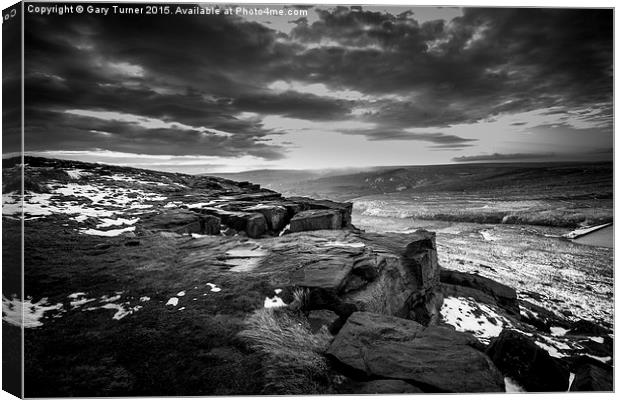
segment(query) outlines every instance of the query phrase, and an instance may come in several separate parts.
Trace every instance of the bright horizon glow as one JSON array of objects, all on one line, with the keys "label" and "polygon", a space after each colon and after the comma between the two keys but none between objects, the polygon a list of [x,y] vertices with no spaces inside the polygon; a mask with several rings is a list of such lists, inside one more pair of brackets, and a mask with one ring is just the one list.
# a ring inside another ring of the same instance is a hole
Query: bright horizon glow
[{"label": "bright horizon glow", "polygon": [[[300,171],[345,170],[362,170],[383,167],[396,167],[438,165],[516,163],[565,162],[612,162],[606,158],[598,160],[585,159],[578,154],[567,154],[563,157],[550,159],[549,154],[540,154],[539,158],[496,160],[485,160],[466,162],[438,162],[434,161],[423,163],[399,163],[352,165],[324,166],[277,165],[272,163],[261,163],[259,158],[241,157],[233,163],[220,164],[231,160],[214,157],[159,155],[153,155],[115,152],[104,150],[95,150],[93,151],[57,151],[25,152],[24,156],[32,156],[122,166],[151,170],[192,174],[225,173],[236,173],[260,170],[296,170]],[[2,158],[6,159],[19,156],[19,153],[3,153]]]}]

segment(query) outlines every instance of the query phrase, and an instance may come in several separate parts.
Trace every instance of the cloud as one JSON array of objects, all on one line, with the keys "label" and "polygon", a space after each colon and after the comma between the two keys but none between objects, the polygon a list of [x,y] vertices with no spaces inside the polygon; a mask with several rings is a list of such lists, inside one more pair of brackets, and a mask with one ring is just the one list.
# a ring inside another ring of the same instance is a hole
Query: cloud
[{"label": "cloud", "polygon": [[554,153],[520,153],[506,154],[494,153],[487,155],[461,156],[452,158],[452,161],[459,162],[493,161],[510,161],[537,160],[544,161],[550,158],[553,158],[557,155]]},{"label": "cloud", "polygon": [[448,134],[440,133],[439,132],[419,133],[410,132],[403,130],[392,131],[376,130],[371,131],[361,131],[360,133],[366,136],[372,141],[389,140],[422,141],[447,146],[455,146],[460,147],[464,144],[477,141],[477,139],[470,139]]},{"label": "cloud", "polygon": [[[505,150],[495,144],[522,144],[531,139],[522,137],[545,127],[564,128],[590,134],[613,131],[613,10],[528,8],[419,9],[407,7],[318,7],[310,8],[308,17],[270,23],[266,19],[233,16],[113,15],[102,18],[91,15],[38,16],[26,14],[25,50],[27,142],[28,150],[89,150],[95,148],[133,153],[218,156],[231,158],[249,156],[282,161],[302,142],[283,137],[290,133],[325,137],[326,132],[338,133],[341,154],[347,151],[345,139],[358,144],[353,135],[370,142],[424,142],[434,149],[448,152],[470,147],[481,151]],[[570,142],[556,134],[547,142],[539,141],[545,151]],[[484,130],[469,129],[478,125],[503,127],[506,120],[510,129]],[[6,126],[7,138],[20,139],[16,127]],[[611,135],[602,135],[595,146],[611,145]],[[2,87],[17,89],[19,82],[7,77]],[[18,108],[7,107],[4,115],[18,112]],[[514,153],[525,151],[516,145]]]}]

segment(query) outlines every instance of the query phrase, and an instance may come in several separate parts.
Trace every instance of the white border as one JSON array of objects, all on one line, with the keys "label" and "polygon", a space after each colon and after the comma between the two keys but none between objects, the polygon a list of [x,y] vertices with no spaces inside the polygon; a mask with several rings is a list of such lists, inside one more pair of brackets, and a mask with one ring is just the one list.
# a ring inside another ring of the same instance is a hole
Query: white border
[{"label": "white border", "polygon": [[[260,0],[226,1],[217,0],[213,1],[204,1],[204,3],[241,4],[276,4],[333,5],[337,4],[348,5],[402,5],[431,6],[435,5],[448,6],[510,7],[538,7],[585,8],[614,8],[614,2],[609,0],[567,1],[548,0],[543,2],[528,0],[515,1],[503,0],[499,1],[481,0],[472,1],[450,0],[443,3],[436,1],[398,0],[384,1],[380,0],[368,1],[360,0],[356,1],[352,0],[332,1],[327,0],[293,1],[274,0],[270,1]],[[600,399],[612,399],[614,394],[573,393],[541,394],[508,394],[470,395],[466,394],[450,395],[415,395],[414,399],[456,399],[460,400],[491,399],[509,400],[518,399],[551,399],[556,400],[563,399],[581,399],[585,397],[595,400]],[[263,396],[243,397],[239,396],[232,398],[241,400],[262,399],[276,399],[291,398],[287,396]],[[363,396],[362,398],[391,399],[410,399],[412,395],[395,395],[391,396]],[[614,189],[618,185],[619,179],[615,169],[619,156],[614,152]],[[156,0],[148,1],[125,1],[118,2],[135,3],[173,3],[173,1]],[[614,66],[617,65],[616,61],[618,37],[616,28],[614,31]],[[4,9],[16,3],[16,1],[0,0],[0,7]],[[301,396],[296,398],[324,400],[329,396]],[[5,392],[0,392],[0,400],[14,399],[14,397]],[[618,373],[617,368],[614,373],[614,379],[615,387],[618,388]],[[618,27],[618,15],[614,10],[614,27]],[[618,288],[618,275],[614,273],[614,288]],[[614,212],[617,208],[618,200],[614,191]],[[95,3],[88,1],[65,1],[82,4]],[[618,83],[614,75],[614,93],[616,92]],[[340,397],[349,399],[362,397],[349,395]],[[174,399],[194,399],[197,397],[174,397]],[[618,295],[615,299],[615,311],[618,311]],[[620,241],[615,234],[615,243],[616,249]],[[617,346],[615,346],[614,360],[617,360]],[[614,105],[614,139],[615,135],[615,103]],[[199,3],[196,1],[178,1],[186,3]],[[170,397],[157,397],[157,399],[173,399]],[[614,268],[618,263],[614,259]],[[0,385],[2,379],[0,367]],[[145,398],[129,398],[133,399],[147,399]],[[2,150],[0,141],[0,154]],[[613,320],[616,321],[616,314]]]}]

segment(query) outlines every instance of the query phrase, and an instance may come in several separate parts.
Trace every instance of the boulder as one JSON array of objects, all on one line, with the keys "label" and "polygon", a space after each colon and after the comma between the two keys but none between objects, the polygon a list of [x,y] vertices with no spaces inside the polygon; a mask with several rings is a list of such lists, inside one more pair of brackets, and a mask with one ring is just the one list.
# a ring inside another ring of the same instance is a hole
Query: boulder
[{"label": "boulder", "polygon": [[185,210],[167,210],[145,219],[141,225],[147,230],[158,231],[165,231],[177,233],[203,233],[204,222],[202,216],[193,212]]},{"label": "boulder", "polygon": [[586,320],[581,319],[571,324],[569,331],[568,330],[567,335],[582,336],[602,336],[611,333],[609,330],[593,322]]},{"label": "boulder", "polygon": [[229,211],[213,208],[203,208],[202,213],[210,215],[220,218],[221,222],[229,228],[231,228],[238,232],[246,232],[249,237],[254,238],[258,238],[267,232],[267,223],[264,216],[259,213],[253,213]]},{"label": "boulder", "polygon": [[[510,313],[514,315],[519,315],[519,307],[516,290],[512,288],[485,277],[479,275],[444,269],[440,270],[440,278],[441,282],[447,285],[453,285],[476,290],[481,292],[495,299],[496,304]],[[469,297],[473,297],[480,301],[485,302],[485,296],[476,296],[475,292],[471,290],[465,290],[464,296]]]},{"label": "boulder", "polygon": [[477,342],[473,336],[459,332],[447,327],[425,327],[417,322],[391,316],[362,312],[356,312],[351,315],[330,346],[327,353],[346,372],[361,378],[402,380],[417,386],[427,392],[504,392],[504,382],[501,374],[486,355],[473,347]]},{"label": "boulder", "polygon": [[301,205],[302,211],[311,210],[337,210],[341,215],[341,227],[345,227],[351,225],[351,217],[353,204],[349,202],[343,203],[336,202],[328,200],[317,200],[305,197],[292,197],[287,199],[299,205]]},{"label": "boulder", "polygon": [[296,232],[331,229],[331,230],[340,229],[342,226],[342,214],[336,210],[310,210],[308,211],[303,211],[295,215],[290,222],[290,232]]},{"label": "boulder", "polygon": [[349,260],[341,258],[320,258],[315,262],[306,266],[303,270],[303,277],[294,283],[298,286],[309,288],[315,288],[324,289],[335,292],[339,292],[344,286],[352,270],[352,264]]},{"label": "boulder", "polygon": [[569,378],[569,371],[557,360],[550,356],[547,351],[537,346],[531,339],[519,332],[512,330],[504,329],[499,336],[491,342],[486,352],[504,375],[514,379],[528,391],[534,392],[567,391]]},{"label": "boulder", "polygon": [[244,211],[252,212],[256,212],[261,214],[265,217],[268,229],[276,233],[281,231],[285,227],[288,222],[288,218],[287,217],[288,213],[286,207],[278,205],[265,205],[262,204],[254,206],[245,208]]},{"label": "boulder", "polygon": [[254,213],[246,216],[247,225],[245,230],[249,237],[253,238],[257,238],[263,235],[267,230],[267,223],[264,216],[259,213]]},{"label": "boulder", "polygon": [[415,280],[416,281],[411,283],[421,290],[426,290],[438,286],[439,282],[439,264],[438,266],[435,238],[435,233],[424,230],[418,230],[411,235],[409,244],[406,247],[402,257],[404,266],[409,270]]},{"label": "boulder", "polygon": [[414,293],[407,301],[408,312],[407,317],[426,326],[431,325],[437,325],[441,319],[441,310],[444,297],[442,291],[437,289],[416,293]]},{"label": "boulder", "polygon": [[578,391],[613,391],[613,370],[610,368],[605,368],[589,363],[580,366],[575,372],[575,377],[570,387],[569,391],[573,392]]},{"label": "boulder", "polygon": [[221,222],[220,218],[210,215],[203,215],[201,220],[202,224],[202,233],[208,235],[219,235],[220,233]]}]

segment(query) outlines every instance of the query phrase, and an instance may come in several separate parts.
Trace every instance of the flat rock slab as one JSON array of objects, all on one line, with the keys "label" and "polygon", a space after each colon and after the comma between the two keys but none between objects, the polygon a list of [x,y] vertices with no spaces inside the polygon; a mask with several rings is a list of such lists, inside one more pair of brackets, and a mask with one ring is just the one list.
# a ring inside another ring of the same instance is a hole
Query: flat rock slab
[{"label": "flat rock slab", "polygon": [[430,392],[503,392],[505,389],[502,375],[485,354],[473,347],[477,345],[477,341],[470,335],[460,333],[446,327],[425,327],[417,322],[385,315],[362,312],[355,312],[349,318],[329,348],[327,354],[337,360],[354,373],[377,379],[392,379],[405,381]]},{"label": "flat rock slab", "polygon": [[319,288],[337,291],[344,285],[345,281],[349,276],[353,267],[351,262],[347,262],[346,260],[333,259],[323,259],[318,262],[307,266],[303,271],[303,278],[295,283],[299,286],[310,288]]},{"label": "flat rock slab", "polygon": [[166,210],[158,214],[151,216],[140,223],[143,228],[156,231],[167,231],[179,233],[203,233],[205,223],[201,216],[193,212],[184,210]]}]

